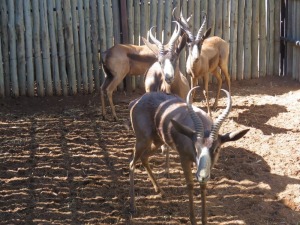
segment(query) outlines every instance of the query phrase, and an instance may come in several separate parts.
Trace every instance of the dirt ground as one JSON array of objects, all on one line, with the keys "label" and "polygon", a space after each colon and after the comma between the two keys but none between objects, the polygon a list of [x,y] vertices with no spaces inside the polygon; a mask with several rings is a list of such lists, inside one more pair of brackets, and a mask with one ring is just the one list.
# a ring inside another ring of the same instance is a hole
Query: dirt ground
[{"label": "dirt ground", "polygon": [[[189,224],[187,195],[184,178],[176,152],[171,151],[171,160],[170,179],[164,176],[165,157],[160,151],[150,161],[159,183],[166,194],[164,198],[158,197],[155,193],[143,167],[139,163],[136,172],[135,180],[138,214],[131,215],[129,209],[129,162],[135,139],[132,130],[127,131],[123,125],[129,115],[127,107],[129,101],[139,96],[141,93],[130,94],[118,93],[114,95],[119,122],[114,122],[111,114],[106,122],[102,120],[99,95],[81,95],[68,97],[1,99],[0,105],[0,224]],[[288,78],[267,77],[254,80],[232,82],[233,109],[221,129],[221,133],[247,128],[251,128],[246,136],[237,142],[224,145],[218,163],[212,171],[212,178],[208,184],[208,224],[295,225],[300,223],[300,84]],[[201,213],[200,190],[196,183],[195,196],[198,220],[200,225]],[[225,105],[225,98],[221,98],[219,104],[221,110]],[[205,106],[198,96],[196,105],[200,107]],[[210,85],[213,96],[215,85]],[[212,115],[217,116],[220,110],[216,110]]]}]

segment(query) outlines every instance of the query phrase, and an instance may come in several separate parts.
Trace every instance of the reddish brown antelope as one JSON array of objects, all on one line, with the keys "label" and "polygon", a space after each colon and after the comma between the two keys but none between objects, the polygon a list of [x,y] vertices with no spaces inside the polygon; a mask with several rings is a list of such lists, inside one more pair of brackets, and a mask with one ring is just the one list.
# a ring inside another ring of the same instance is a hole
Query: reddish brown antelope
[{"label": "reddish brown antelope", "polygon": [[[106,114],[104,95],[106,91],[109,102],[114,119],[119,120],[116,114],[112,96],[113,92],[128,74],[129,75],[135,76],[144,74],[149,68],[156,60],[156,57],[153,53],[148,47],[144,45],[140,46],[127,44],[127,45],[122,44],[118,44],[103,52],[101,57],[102,61],[103,68],[105,72],[106,76],[104,81],[101,87],[101,93],[102,115],[105,120]],[[155,49],[155,46],[151,47]]]},{"label": "reddish brown antelope", "polygon": [[201,188],[202,214],[202,224],[207,224],[206,203],[206,184],[210,177],[211,169],[217,160],[220,150],[221,145],[226,142],[238,140],[246,134],[249,129],[220,135],[219,131],[222,124],[229,114],[231,107],[231,97],[229,92],[224,90],[227,96],[227,105],[225,109],[215,122],[202,110],[193,106],[190,100],[190,96],[191,90],[188,94],[186,103],[179,96],[157,92],[152,92],[146,93],[140,98],[130,103],[130,115],[132,127],[135,133],[136,139],[133,154],[133,158],[130,163],[130,205],[133,212],[136,210],[134,185],[134,172],[136,163],[140,159],[147,172],[156,192],[163,193],[156,180],[149,165],[149,158],[161,145],[166,144],[178,152],[185,178],[188,192],[190,216],[191,224],[196,224],[196,220],[194,210],[193,194],[194,184],[192,173],[192,166],[195,162],[197,169],[196,174],[196,178],[200,184]]},{"label": "reddish brown antelope", "polygon": [[206,14],[202,25],[198,31],[196,36],[194,36],[188,24],[187,20],[183,17],[181,11],[180,19],[176,18],[173,10],[173,16],[175,20],[179,22],[182,28],[188,36],[188,40],[187,44],[189,49],[189,53],[186,64],[186,68],[187,74],[191,75],[191,89],[198,84],[198,79],[202,77],[204,85],[204,94],[206,99],[208,111],[211,116],[209,104],[208,87],[209,78],[209,74],[212,73],[216,77],[218,84],[218,88],[214,104],[213,109],[217,108],[220,91],[222,84],[222,78],[218,68],[220,68],[225,77],[229,91],[230,93],[230,76],[228,70],[229,44],[224,40],[217,36],[209,37],[211,31],[210,27],[203,35],[203,30],[206,23]]}]

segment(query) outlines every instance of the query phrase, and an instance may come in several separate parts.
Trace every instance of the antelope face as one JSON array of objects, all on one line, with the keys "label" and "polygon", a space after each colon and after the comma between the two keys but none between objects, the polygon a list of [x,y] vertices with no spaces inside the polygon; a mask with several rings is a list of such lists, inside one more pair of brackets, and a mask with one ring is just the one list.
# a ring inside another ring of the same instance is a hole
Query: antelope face
[{"label": "antelope face", "polygon": [[160,63],[162,73],[164,77],[164,80],[170,85],[174,81],[175,77],[175,69],[177,65],[177,60],[178,56],[175,54],[171,52],[168,52],[164,55],[160,55],[158,59],[159,65]]}]

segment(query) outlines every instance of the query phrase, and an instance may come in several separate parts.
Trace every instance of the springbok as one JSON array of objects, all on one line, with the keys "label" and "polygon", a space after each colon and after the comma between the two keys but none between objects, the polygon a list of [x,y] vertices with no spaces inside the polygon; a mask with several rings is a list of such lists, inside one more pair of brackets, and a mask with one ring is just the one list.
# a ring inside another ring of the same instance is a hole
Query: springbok
[{"label": "springbok", "polygon": [[204,85],[204,94],[206,99],[208,111],[211,116],[211,113],[209,105],[208,86],[209,78],[209,74],[211,73],[217,78],[218,88],[213,108],[216,109],[218,105],[218,101],[222,84],[222,78],[218,68],[220,68],[225,77],[227,84],[229,92],[231,88],[230,77],[228,70],[229,44],[224,40],[217,36],[209,37],[211,31],[210,27],[203,35],[203,30],[206,23],[206,14],[203,22],[195,37],[192,32],[186,19],[180,13],[180,19],[176,18],[173,10],[173,16],[175,20],[179,22],[182,28],[188,36],[188,40],[187,44],[188,46],[189,52],[186,64],[186,68],[187,74],[191,75],[191,89],[198,84],[198,79],[202,77]]},{"label": "springbok", "polygon": [[[153,50],[153,45],[147,40],[143,38],[144,44],[150,48],[153,51],[157,58],[157,60],[148,70],[145,75],[145,92],[162,92],[175,94],[184,99],[185,99],[190,89],[189,84],[185,76],[180,72],[178,62],[179,55],[181,51],[186,45],[186,33],[180,36],[181,32],[181,28],[179,23],[175,21],[177,27],[175,28],[171,38],[168,44],[164,46],[160,41],[156,39],[152,33],[153,26],[150,30],[149,33],[150,38],[156,46]],[[166,154],[166,162],[165,173],[168,178],[169,174],[169,147],[163,144],[162,149],[163,153]]]},{"label": "springbok", "polygon": [[211,169],[217,160],[221,145],[226,142],[238,140],[246,134],[249,129],[234,132],[221,135],[219,133],[220,127],[229,114],[231,107],[231,97],[229,92],[222,89],[227,94],[227,107],[214,123],[212,118],[202,110],[192,105],[190,98],[191,90],[188,94],[186,104],[183,99],[175,95],[168,94],[161,92],[153,92],[145,93],[142,97],[131,102],[130,107],[130,115],[132,127],[135,133],[136,139],[133,153],[133,157],[130,163],[130,205],[132,212],[136,211],[134,184],[134,172],[136,163],[140,159],[147,172],[156,192],[163,193],[154,176],[150,167],[148,158],[162,145],[166,144],[177,151],[179,155],[187,186],[189,202],[190,218],[191,224],[196,224],[196,220],[194,210],[193,195],[194,183],[192,173],[192,166],[194,162],[197,165],[196,178],[200,184],[201,188],[202,214],[202,224],[207,224],[206,201],[206,186],[210,177]]},{"label": "springbok", "polygon": [[[113,92],[128,74],[129,75],[135,76],[144,74],[149,68],[157,59],[153,52],[145,45],[140,46],[136,45],[126,44],[117,44],[102,53],[101,57],[104,73],[105,71],[106,76],[102,85],[101,86],[101,93],[102,115],[103,119],[107,118],[106,117],[106,113],[104,97],[106,91],[109,102],[114,119],[117,122],[118,118],[116,114],[112,96]],[[153,45],[152,48],[156,48]]]}]

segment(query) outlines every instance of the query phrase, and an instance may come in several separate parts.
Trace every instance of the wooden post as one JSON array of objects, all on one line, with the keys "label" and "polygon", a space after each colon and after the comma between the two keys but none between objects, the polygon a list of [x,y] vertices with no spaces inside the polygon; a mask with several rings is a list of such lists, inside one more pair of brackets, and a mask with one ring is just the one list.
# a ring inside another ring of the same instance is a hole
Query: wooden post
[{"label": "wooden post", "polygon": [[245,20],[245,13],[244,15],[245,9],[245,0],[239,0],[238,3],[238,22],[237,20],[238,26],[237,30],[238,28],[237,34],[238,32],[237,39],[237,78],[238,80],[242,80],[244,76],[244,27],[245,23],[244,18]]},{"label": "wooden post", "polygon": [[192,30],[193,34],[197,34],[198,31],[201,25],[200,22],[201,24],[201,18],[203,15],[201,12],[200,7],[201,9],[201,1],[195,0],[194,3],[194,12],[192,20],[193,20],[193,28]]},{"label": "wooden post", "polygon": [[17,97],[19,96],[19,92],[18,77],[17,70],[16,43],[15,23],[15,10],[14,1],[7,1],[8,5],[8,31],[9,39],[10,63],[10,74],[12,86],[12,93],[13,97]]},{"label": "wooden post", "polygon": [[3,68],[2,59],[2,55],[1,40],[1,34],[0,37],[0,98],[4,98],[5,96],[5,92],[4,77]]},{"label": "wooden post", "polygon": [[245,18],[244,35],[245,33],[244,42],[244,79],[251,79],[251,60],[252,56],[251,47],[251,34],[252,16],[252,0],[246,0],[245,3]]},{"label": "wooden post", "polygon": [[77,90],[80,94],[82,92],[81,88],[82,80],[81,68],[80,51],[79,39],[78,30],[78,19],[76,6],[78,5],[77,2],[78,1],[71,1],[71,9],[72,21],[72,25],[74,44],[74,50],[75,56],[74,54],[75,62],[75,67],[77,83]]},{"label": "wooden post", "polygon": [[209,2],[208,0],[208,4],[207,21],[207,27],[212,29],[211,34],[211,36],[214,36],[215,34],[215,20],[216,16],[215,18],[216,13],[215,8],[216,4],[215,0],[210,0]]},{"label": "wooden post", "polygon": [[62,91],[63,95],[66,96],[68,95],[68,79],[66,71],[66,59],[64,38],[63,29],[63,25],[62,8],[61,1],[63,0],[56,0],[56,4],[57,24],[57,31],[58,47],[59,67],[59,71],[61,79]]},{"label": "wooden post", "polygon": [[156,24],[157,18],[157,1],[155,0],[156,1],[151,1],[150,4],[150,29],[152,26],[156,26],[157,22]]},{"label": "wooden post", "polygon": [[[134,41],[133,43],[136,45],[139,45],[140,43],[139,37],[140,35],[140,19],[141,21],[140,12],[140,7],[139,5],[140,1],[134,1],[133,3],[134,8],[133,19],[134,27],[133,31]],[[141,75],[134,77],[136,82],[136,88],[138,88],[140,87],[140,83],[143,83],[142,73]]]},{"label": "wooden post", "polygon": [[229,0],[223,0],[223,30],[222,28],[223,32],[222,38],[226,41],[229,42],[229,33],[230,35],[229,30]]},{"label": "wooden post", "polygon": [[259,0],[259,34],[260,38],[259,43],[259,76],[262,77],[266,76],[266,8],[265,4],[266,4],[265,0]]},{"label": "wooden post", "polygon": [[39,5],[40,0],[32,0],[33,21],[33,35],[34,51],[34,61],[36,78],[37,86],[37,92],[38,96],[44,96],[45,94],[44,86],[43,73],[42,60],[40,42],[40,24]]},{"label": "wooden post", "polygon": [[33,43],[32,45],[33,38],[32,33],[33,35],[32,28],[32,23],[31,16],[32,16],[30,11],[31,9],[31,1],[29,0],[24,0],[24,9],[25,29],[25,46],[26,60],[27,80],[27,95],[31,97],[35,96],[34,95],[34,73],[33,54]]},{"label": "wooden post", "polygon": [[223,0],[216,0],[215,5],[216,10],[215,25],[215,35],[219,37],[222,37],[223,33],[222,26],[223,19],[225,19],[223,15]]},{"label": "wooden post", "polygon": [[66,60],[67,71],[69,79],[69,90],[71,95],[73,95],[77,94],[76,77],[75,68],[74,47],[74,43],[72,27],[72,20],[71,11],[70,0],[63,0],[62,2],[63,4],[64,14],[64,20],[65,36],[66,50],[67,56],[66,54],[67,62]]},{"label": "wooden post", "polygon": [[19,86],[19,92],[21,96],[27,95],[26,94],[26,76],[25,55],[25,47],[24,30],[25,32],[24,24],[23,3],[23,1],[16,1],[16,6],[15,4],[16,10],[15,14],[16,13],[15,17],[16,21],[15,27],[16,31],[17,51],[17,70]]},{"label": "wooden post", "polygon": [[53,13],[53,0],[47,0],[48,6],[48,11],[49,21],[48,19],[49,25],[50,44],[51,46],[51,61],[53,77],[53,83],[56,96],[57,95],[61,95],[61,84],[58,64],[57,51],[57,44],[55,31],[55,27]]},{"label": "wooden post", "polygon": [[192,1],[188,1],[187,10],[187,14],[185,18],[186,18],[192,15],[193,16],[189,22],[190,27],[194,29],[195,25],[194,27],[194,9],[195,11],[194,6],[194,0],[190,0]]},{"label": "wooden post", "polygon": [[97,21],[97,4],[96,0],[91,0],[90,4],[91,12],[91,20],[92,48],[92,56],[93,68],[93,72],[95,88],[96,92],[99,92],[100,90],[100,84],[99,67],[99,63],[98,44],[98,35],[97,26],[98,28]]},{"label": "wooden post", "polygon": [[268,0],[268,21],[267,19],[268,23],[267,29],[268,27],[267,36],[267,53],[268,59],[272,59],[273,60],[268,60],[267,67],[267,74],[268,76],[272,76],[273,74],[274,63],[273,59],[274,55],[274,1],[276,0]]},{"label": "wooden post", "polygon": [[259,18],[259,0],[252,0],[252,18],[251,37],[252,42],[251,45],[251,51],[252,55],[251,60],[251,77],[254,78],[258,78],[258,36]]},{"label": "wooden post", "polygon": [[80,48],[80,52],[82,79],[83,91],[86,95],[87,94],[89,90],[88,81],[88,75],[87,60],[86,51],[87,53],[86,46],[85,27],[84,19],[83,4],[82,0],[78,0],[78,8],[79,26],[79,32]]},{"label": "wooden post", "polygon": [[10,73],[9,54],[9,47],[8,28],[8,22],[7,5],[6,1],[0,1],[0,23],[2,35],[2,56],[4,71],[4,80],[5,92],[5,96],[10,96],[10,90],[11,92],[10,85]]},{"label": "wooden post", "polygon": [[163,43],[165,43],[167,44],[172,34],[171,25],[172,9],[172,1],[165,1],[164,16],[164,34]]},{"label": "wooden post", "polygon": [[[133,0],[128,0],[127,3],[127,9],[128,27],[128,42],[129,44],[133,44],[134,40],[133,39],[134,32],[133,27],[134,27],[133,12]],[[135,77],[131,76],[127,76],[126,79],[126,87],[128,92],[132,92],[136,88],[136,84]]]},{"label": "wooden post", "polygon": [[92,93],[94,88],[93,76],[92,67],[92,59],[91,40],[90,19],[90,15],[89,4],[90,0],[84,0],[84,14],[85,32],[86,50],[87,63],[88,87],[88,93]]},{"label": "wooden post", "polygon": [[[106,42],[106,33],[104,12],[103,5],[103,0],[97,0],[98,10],[98,21],[99,19],[98,28],[99,35],[100,49],[100,62],[102,57],[101,53],[105,51],[107,49]],[[105,71],[101,70],[100,77],[100,82],[102,85],[104,78],[104,72]],[[125,1],[120,1],[123,2]]]},{"label": "wooden post", "polygon": [[237,52],[237,14],[238,4],[238,0],[231,0],[230,15],[230,45],[229,64],[229,70],[231,75],[231,79],[235,81],[237,76],[236,72],[236,68],[237,62],[236,64]]},{"label": "wooden post", "polygon": [[[293,79],[298,80],[298,72],[300,71],[297,71],[299,62],[297,56],[297,52],[298,50],[296,46],[294,45],[293,44],[292,51],[292,57],[293,55],[292,62],[292,75]],[[292,25],[292,38],[296,38],[297,32],[296,28],[298,23],[297,18],[297,1],[293,1],[292,4],[293,2],[292,21],[291,19]]]},{"label": "wooden post", "polygon": [[156,27],[157,25],[156,32],[156,38],[161,41],[163,41],[163,18],[162,20],[163,16],[164,8],[163,0],[158,0],[158,8],[159,10],[157,12],[157,23]]},{"label": "wooden post", "polygon": [[113,27],[112,29],[113,24],[112,19],[113,19],[112,12],[111,4],[111,0],[104,0],[104,12],[105,16],[106,32],[106,36],[107,48],[109,48],[113,46]]},{"label": "wooden post", "polygon": [[[280,64],[280,28],[281,24],[280,17],[280,8],[281,2],[277,0],[277,1],[274,2],[275,6],[274,4],[274,62],[273,75],[279,76]],[[297,13],[299,13],[298,11]]]},{"label": "wooden post", "polygon": [[[140,36],[146,38],[147,38],[147,32],[149,28],[149,9],[148,0],[142,0],[141,3],[141,8],[140,17],[144,19],[141,19],[140,28]],[[140,88],[144,89],[144,75],[141,75],[141,78],[139,84]],[[140,39],[140,45],[144,45],[144,44]]]},{"label": "wooden post", "polygon": [[[188,52],[187,54],[187,49],[185,49],[187,48],[183,49],[180,55],[179,64],[180,70],[187,78],[190,83],[190,78],[186,73],[186,62],[187,56]],[[184,18],[187,18],[187,1],[182,1],[182,5],[179,6],[181,7]],[[180,8],[178,7],[177,11],[176,15],[178,16],[180,12]]]},{"label": "wooden post", "polygon": [[51,64],[50,57],[49,35],[48,26],[47,6],[45,1],[40,1],[40,13],[41,31],[41,35],[42,57],[43,66],[44,76],[45,89],[46,95],[51,96],[53,95],[53,91],[52,80],[51,69],[50,62]]}]

